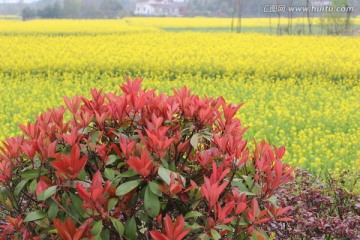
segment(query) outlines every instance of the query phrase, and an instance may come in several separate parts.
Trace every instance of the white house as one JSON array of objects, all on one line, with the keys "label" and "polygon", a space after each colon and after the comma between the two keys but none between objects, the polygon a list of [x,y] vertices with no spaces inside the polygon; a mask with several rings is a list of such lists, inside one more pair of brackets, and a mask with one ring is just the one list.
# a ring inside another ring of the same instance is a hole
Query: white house
[{"label": "white house", "polygon": [[311,3],[313,6],[327,6],[331,5],[331,0],[312,0]]},{"label": "white house", "polygon": [[134,13],[135,15],[152,16],[181,16],[182,11],[186,5],[187,1],[188,0],[138,0],[136,3],[136,7]]}]

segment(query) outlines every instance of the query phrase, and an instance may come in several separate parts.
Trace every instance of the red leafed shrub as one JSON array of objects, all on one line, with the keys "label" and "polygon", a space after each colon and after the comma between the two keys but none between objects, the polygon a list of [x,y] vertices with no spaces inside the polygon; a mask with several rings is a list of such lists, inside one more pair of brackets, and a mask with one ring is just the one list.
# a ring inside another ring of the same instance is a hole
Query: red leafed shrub
[{"label": "red leafed shrub", "polygon": [[276,148],[264,142],[255,143],[255,150],[251,152],[242,136],[245,130],[234,116],[240,106],[228,105],[223,99],[201,98],[190,93],[186,88],[174,91],[174,95],[155,94],[155,90],[143,91],[140,79],[129,80],[121,86],[123,94],[107,93],[92,89],[92,99],[76,96],[64,99],[70,114],[69,120],[64,116],[66,108],[60,107],[41,114],[33,124],[19,125],[25,135],[5,140],[0,157],[0,206],[1,210],[0,239],[39,239],[59,237],[66,240],[75,239],[177,239],[244,239],[250,236],[265,240],[266,235],[261,228],[268,221],[289,221],[287,214],[290,207],[278,207],[274,191],[293,179],[293,168],[282,163],[281,159],[285,151],[284,147]]},{"label": "red leafed shrub", "polygon": [[296,169],[296,178],[290,182],[285,186],[281,186],[275,193],[279,200],[278,204],[284,206],[289,205],[293,206],[288,215],[295,221],[282,223],[274,221],[270,221],[266,223],[266,227],[267,231],[276,233],[277,239],[356,239],[360,239],[360,195],[352,194],[339,187],[337,182],[328,175],[325,183],[318,180],[316,177],[301,169]]}]

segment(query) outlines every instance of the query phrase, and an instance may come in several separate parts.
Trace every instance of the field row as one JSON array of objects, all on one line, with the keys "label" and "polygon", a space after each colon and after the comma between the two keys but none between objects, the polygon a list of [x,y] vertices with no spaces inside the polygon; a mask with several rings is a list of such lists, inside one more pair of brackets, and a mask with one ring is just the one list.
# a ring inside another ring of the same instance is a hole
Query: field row
[{"label": "field row", "polygon": [[156,33],[138,33],[119,35],[74,36],[61,37],[57,36],[0,36],[0,74],[15,76],[26,74],[62,75],[66,73],[77,74],[106,74],[110,76],[120,76],[127,75],[148,77],[161,76],[165,79],[173,79],[180,75],[187,74],[194,76],[200,75],[205,78],[228,77],[236,80],[240,78],[249,80],[254,79],[268,80],[290,79],[302,79],[311,78],[315,81],[325,79],[334,81],[359,79],[360,72],[357,64],[360,60],[360,51],[351,47],[359,44],[359,38],[291,36],[282,37],[254,34],[241,35],[228,33],[171,33],[160,32]]},{"label": "field row", "polygon": [[[230,31],[232,24],[235,28],[238,23],[238,19],[226,18],[205,18],[201,17],[189,18],[152,18],[129,17],[117,20],[68,20],[64,19],[51,21],[45,20],[19,21],[0,20],[0,33],[3,34],[87,34],[101,34],[105,33],[109,34],[131,32],[157,31],[166,30],[186,29],[190,31],[196,29],[206,31],[212,31],[218,29],[222,31]],[[266,29],[275,33],[278,26],[287,26],[290,22],[294,29],[307,28],[308,22],[308,18],[292,18],[294,19],[282,18],[278,19],[279,18],[242,18],[241,25],[245,31],[249,29],[256,32],[262,29]],[[320,18],[312,18],[311,23],[315,28],[322,23]],[[360,23],[360,17],[351,19],[351,23],[357,27]]]}]

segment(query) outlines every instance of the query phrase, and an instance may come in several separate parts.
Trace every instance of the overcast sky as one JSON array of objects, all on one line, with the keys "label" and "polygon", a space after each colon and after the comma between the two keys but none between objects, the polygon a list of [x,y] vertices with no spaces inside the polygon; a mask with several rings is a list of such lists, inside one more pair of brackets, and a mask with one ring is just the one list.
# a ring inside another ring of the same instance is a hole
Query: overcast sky
[{"label": "overcast sky", "polygon": [[[0,3],[17,3],[21,0],[0,0]],[[39,1],[37,0],[24,0],[25,3],[29,3]]]}]

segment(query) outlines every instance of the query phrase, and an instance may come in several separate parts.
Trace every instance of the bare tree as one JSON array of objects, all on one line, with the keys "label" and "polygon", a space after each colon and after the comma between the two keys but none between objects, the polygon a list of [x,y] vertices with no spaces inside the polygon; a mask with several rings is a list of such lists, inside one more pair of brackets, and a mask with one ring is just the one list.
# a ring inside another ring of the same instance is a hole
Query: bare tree
[{"label": "bare tree", "polygon": [[234,27],[235,17],[237,18],[236,32],[239,33],[241,32],[242,22],[242,0],[235,0],[234,3],[233,13],[232,17],[231,28],[232,33],[234,31]]},{"label": "bare tree", "polygon": [[[292,26],[293,16],[293,12],[289,10],[288,11],[288,25],[287,30],[288,28],[288,34],[292,34]],[[293,0],[289,0],[289,7],[292,7],[293,5]]]},{"label": "bare tree", "polygon": [[350,20],[351,16],[351,12],[350,7],[347,1],[345,5],[346,9],[346,13],[345,26],[345,30],[346,32],[350,32],[350,28],[351,24]]},{"label": "bare tree", "polygon": [[[281,16],[281,15],[280,11],[276,11],[278,15],[278,19],[277,34],[280,35],[282,33],[280,24]],[[280,3],[279,0],[277,0],[276,3],[276,4],[278,7]]]},{"label": "bare tree", "polygon": [[[310,36],[312,33],[312,20],[310,15],[310,11],[307,11],[308,27]],[[311,5],[310,0],[307,0],[307,3],[306,4],[308,9],[310,9]]]},{"label": "bare tree", "polygon": [[237,7],[237,5],[238,1],[236,0],[234,0],[234,4],[232,17],[231,28],[231,32],[235,31],[234,30],[234,24],[235,18]]},{"label": "bare tree", "polygon": [[237,32],[239,33],[241,32],[242,22],[242,0],[237,0],[238,2],[238,19],[237,28]]}]

